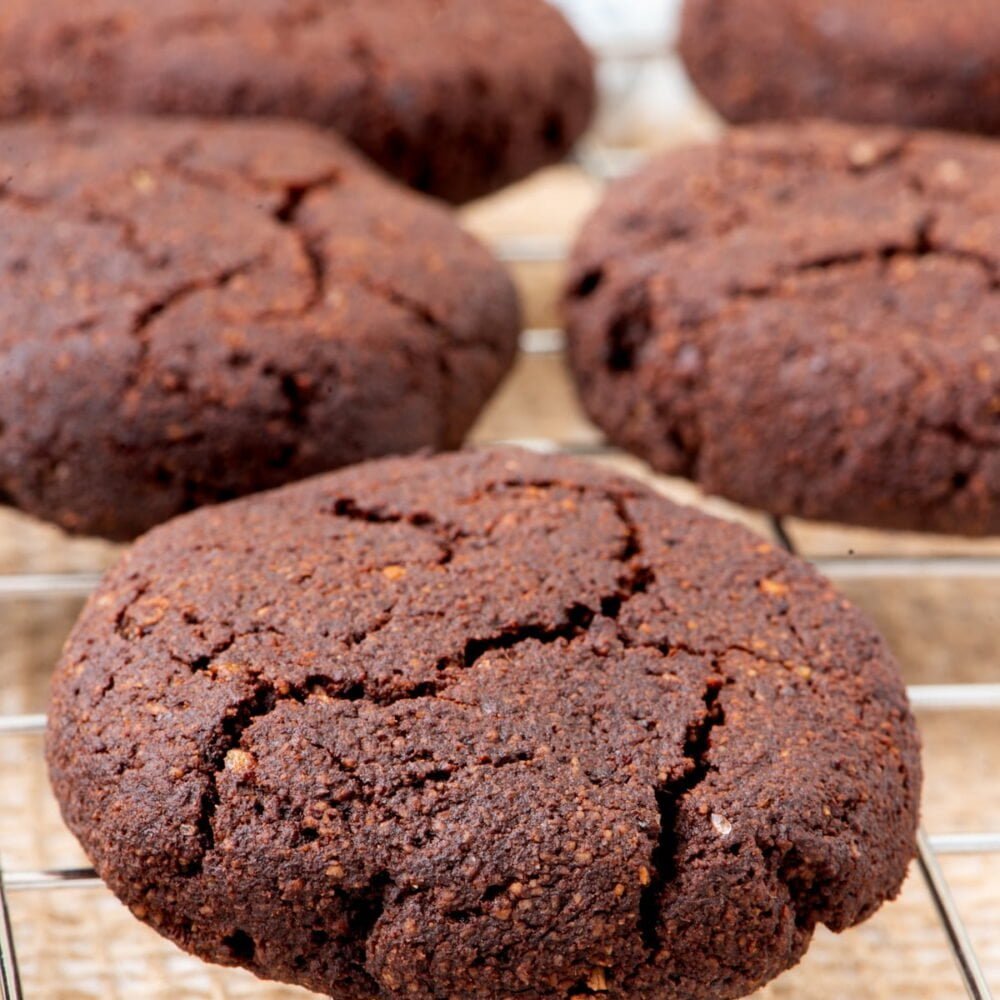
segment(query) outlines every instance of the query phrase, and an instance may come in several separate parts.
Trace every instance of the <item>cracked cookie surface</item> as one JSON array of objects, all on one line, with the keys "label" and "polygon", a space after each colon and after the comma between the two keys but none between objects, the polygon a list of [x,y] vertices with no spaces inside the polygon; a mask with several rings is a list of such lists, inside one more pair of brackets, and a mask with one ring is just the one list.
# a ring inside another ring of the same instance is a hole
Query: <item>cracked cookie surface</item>
[{"label": "cracked cookie surface", "polygon": [[456,202],[483,195],[563,157],[587,126],[596,100],[591,57],[561,14],[542,0],[255,0],[158,0],[150,4],[129,0],[5,0],[0,11],[0,118],[81,112],[189,114],[198,117],[273,117],[305,120],[335,129],[388,171],[414,187]]},{"label": "cracked cookie surface", "polygon": [[586,409],[612,440],[645,458],[659,471],[691,477],[709,491],[769,512],[874,526],[979,535],[1000,533],[1000,153],[986,140],[933,134],[811,123],[800,128],[765,126],[736,130],[717,145],[671,152],[615,188],[588,223],[574,253],[566,300],[572,364]]},{"label": "cracked cookie surface", "polygon": [[680,46],[686,67],[700,91],[729,121],[743,123],[764,120],[822,117],[853,121],[943,128],[995,134],[1000,131],[1000,102],[995,98],[1000,86],[1000,17],[994,0],[815,0],[686,0]]},{"label": "cracked cookie surface", "polygon": [[740,997],[798,961],[819,922],[839,931],[865,918],[896,893],[912,855],[921,778],[916,734],[896,665],[872,627],[811,569],[740,528],[671,504],[640,485],[578,462],[501,450],[380,461],[193,514],[153,531],[133,548],[92,597],[66,648],[54,685],[47,748],[51,778],[65,817],[105,880],[139,917],[199,956],[343,998],[550,998],[589,995],[656,1000]]},{"label": "cracked cookie surface", "polygon": [[520,324],[516,295],[504,269],[441,208],[379,176],[338,140],[297,124],[124,119],[0,126],[0,492],[0,498],[75,532],[127,539],[180,512],[379,455],[457,446],[511,363]]}]

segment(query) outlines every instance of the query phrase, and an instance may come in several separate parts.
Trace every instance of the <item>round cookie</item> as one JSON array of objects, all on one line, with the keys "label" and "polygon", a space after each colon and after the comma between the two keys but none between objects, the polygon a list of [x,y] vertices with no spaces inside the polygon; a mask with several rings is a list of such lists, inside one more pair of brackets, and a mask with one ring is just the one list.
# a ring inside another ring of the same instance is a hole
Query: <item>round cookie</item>
[{"label": "round cookie", "polygon": [[859,122],[924,126],[992,133],[1000,132],[1000,10],[992,0],[771,0],[685,0],[680,46],[683,59],[697,87],[728,120],[737,123],[803,117],[827,117]]},{"label": "round cookie", "polygon": [[196,955],[348,1000],[375,997],[555,998],[596,993],[613,998],[729,998],[743,995],[798,961],[818,923],[839,931],[866,918],[897,891],[912,856],[921,779],[917,738],[896,665],[872,626],[809,567],[738,527],[674,505],[638,484],[574,461],[501,450],[383,460],[186,516],[156,530],[136,544],[93,596],[71,636],[55,679],[47,743],[50,775],[65,817],[104,879],[141,919]]},{"label": "round cookie", "polygon": [[379,455],[457,446],[512,361],[520,325],[516,294],[503,268],[440,207],[382,178],[338,140],[303,125],[149,119],[0,125],[0,449],[0,498],[73,531],[125,540],[185,510]]},{"label": "round cookie", "polygon": [[483,195],[563,157],[587,126],[596,101],[591,57],[562,15],[542,0],[245,0],[159,0],[147,4],[128,0],[4,0],[0,16],[0,117],[93,110],[216,116],[267,116],[302,119],[336,129],[389,172],[412,186],[456,202]]},{"label": "round cookie", "polygon": [[881,527],[984,535],[1000,531],[1000,150],[988,140],[811,123],[735,130],[717,145],[670,152],[615,188],[586,227],[575,251],[566,303],[572,363],[586,409],[613,441],[645,458],[659,471],[693,478],[707,490],[768,512]]}]

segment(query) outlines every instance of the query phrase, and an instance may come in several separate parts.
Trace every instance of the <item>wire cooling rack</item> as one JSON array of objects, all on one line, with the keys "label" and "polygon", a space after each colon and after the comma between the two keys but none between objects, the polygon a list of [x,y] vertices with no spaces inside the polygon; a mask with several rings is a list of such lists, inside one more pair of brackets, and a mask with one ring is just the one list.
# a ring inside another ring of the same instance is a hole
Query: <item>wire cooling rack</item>
[{"label": "wire cooling rack", "polygon": [[[918,836],[918,864],[968,996],[974,1000],[993,1000],[981,965],[940,864],[943,855],[1000,855],[1000,831],[959,833],[929,837],[922,829]],[[1000,579],[1000,557],[970,557],[900,556],[896,557],[853,557],[812,560],[825,575],[841,581],[878,578],[925,579],[929,577]],[[101,882],[92,869],[67,867],[41,870],[0,871],[0,1000],[23,1000],[14,945],[14,933],[7,907],[7,894],[100,886]],[[970,710],[995,712],[1000,724],[1000,684],[966,683],[910,686],[909,693],[914,708],[926,711],[955,712]],[[31,598],[42,600],[89,594],[99,579],[96,573],[0,575],[0,600]],[[16,736],[42,736],[46,722],[43,715],[0,716],[0,739]],[[616,452],[606,445],[570,445],[548,440],[518,441],[517,443],[544,451],[611,458]],[[526,331],[521,349],[529,353],[549,353],[555,348],[552,331]],[[773,518],[769,524],[774,541],[794,554],[797,550],[781,518]]]},{"label": "wire cooling rack", "polygon": [[[1000,832],[964,832],[932,836],[919,830],[917,863],[964,986],[971,1000],[993,1000],[984,971],[940,863],[941,856],[975,855],[1000,858]],[[811,560],[823,574],[836,581],[892,580],[923,581],[935,579],[1000,581],[1000,556],[893,555],[830,557]],[[92,869],[72,867],[6,871],[0,864],[0,1000],[24,1000],[16,955],[15,936],[7,904],[8,894],[45,892],[96,887],[102,884]],[[1000,726],[1000,683],[914,685],[908,689],[913,708],[926,712],[994,712]],[[0,574],[0,602],[29,599],[43,602],[88,595],[101,579],[98,573],[27,574]],[[621,99],[629,84],[629,71],[663,60],[667,50],[659,39],[636,42],[616,40],[599,47],[603,71],[618,74],[610,90]],[[495,253],[510,265],[555,264],[564,261],[568,248],[562,238],[539,236],[502,239],[494,242]],[[630,152],[593,148],[577,153],[577,162],[600,182],[629,171],[640,156]],[[619,453],[604,443],[574,443],[545,439],[505,441],[547,452],[608,459]],[[562,330],[535,328],[522,335],[521,351],[529,355],[559,355],[565,346]],[[18,737],[42,737],[46,721],[42,715],[0,715],[0,740]],[[769,520],[770,533],[777,544],[797,555],[792,535],[780,517]]]}]

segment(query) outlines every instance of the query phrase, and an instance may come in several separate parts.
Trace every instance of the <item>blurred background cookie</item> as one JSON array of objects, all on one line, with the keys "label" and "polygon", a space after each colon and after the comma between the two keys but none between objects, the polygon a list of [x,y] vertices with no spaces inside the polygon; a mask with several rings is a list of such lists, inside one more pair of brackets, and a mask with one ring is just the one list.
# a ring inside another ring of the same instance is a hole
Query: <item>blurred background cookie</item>
[{"label": "blurred background cookie", "polygon": [[334,128],[405,183],[455,202],[490,192],[564,156],[587,126],[595,103],[592,59],[562,15],[542,0],[216,0],[156,0],[155,4],[123,0],[5,0],[0,15],[0,117],[93,110],[215,116],[276,116],[303,119]]},{"label": "blurred background cookie", "polygon": [[335,137],[303,124],[146,119],[0,125],[0,481],[0,497],[72,532],[126,539],[181,511],[378,455],[457,446],[511,363],[520,327],[516,294],[503,268],[439,206],[385,179]]},{"label": "blurred background cookie", "polygon": [[696,86],[726,119],[739,123],[778,118],[827,117],[870,123],[900,123],[988,133],[1000,132],[1000,5],[991,0],[702,0],[686,0],[680,50]]},{"label": "blurred background cookie", "polygon": [[976,535],[1000,533],[1000,258],[995,237],[1000,223],[1000,151],[985,139],[829,124],[760,126],[732,131],[718,144],[681,149],[656,159],[635,176],[616,185],[586,227],[574,254],[566,299],[570,355],[585,407],[613,442],[644,457],[660,472],[691,477],[707,491],[771,513],[874,526]]}]

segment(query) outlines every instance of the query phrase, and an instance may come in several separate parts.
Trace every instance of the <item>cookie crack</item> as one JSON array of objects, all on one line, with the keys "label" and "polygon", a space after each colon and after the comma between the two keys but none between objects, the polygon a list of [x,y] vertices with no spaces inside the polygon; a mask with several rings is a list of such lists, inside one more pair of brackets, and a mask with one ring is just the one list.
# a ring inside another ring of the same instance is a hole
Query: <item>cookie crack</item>
[{"label": "cookie crack", "polygon": [[[815,898],[823,899],[823,892],[816,889],[824,882],[822,876],[809,868],[796,844],[785,847],[763,841],[756,835],[755,843],[772,875],[784,888],[788,897],[787,905],[792,912],[795,926],[799,931],[811,934],[820,920],[816,910]],[[848,808],[856,804],[855,800],[844,804]]]},{"label": "cookie crack", "polygon": [[185,660],[180,657],[175,657],[179,662],[183,662],[188,666],[192,673],[205,672],[211,673],[213,665],[219,658],[229,652],[238,641],[247,637],[269,634],[281,637],[283,633],[274,626],[261,625],[242,631],[233,632],[225,639],[213,646],[210,651],[192,660]]},{"label": "cookie crack", "polygon": [[439,661],[438,668],[442,670],[453,664],[465,670],[472,670],[491,652],[509,649],[532,640],[543,645],[553,644],[560,640],[571,641],[587,632],[596,615],[594,610],[582,604],[574,604],[565,610],[563,623],[550,627],[535,625],[517,625],[503,630],[492,636],[467,640],[461,653],[456,657],[447,657]]},{"label": "cookie crack", "polygon": [[[486,339],[471,343],[464,341],[453,327],[441,320],[427,304],[407,294],[391,283],[378,279],[371,273],[352,269],[351,278],[358,287],[370,293],[378,300],[403,312],[412,321],[422,326],[433,335],[436,349],[436,364],[441,376],[438,392],[440,401],[440,413],[444,416],[452,412],[453,406],[455,374],[452,352],[464,348],[474,348],[486,351],[495,358],[500,358],[503,352],[501,347]],[[442,442],[447,438],[446,419],[440,430]]]},{"label": "cookie crack", "polygon": [[[262,683],[270,684],[274,691],[275,697],[272,708],[282,701],[295,701],[301,704],[313,696],[319,696],[329,701],[365,701],[374,705],[388,707],[398,702],[433,696],[437,693],[436,685],[429,682],[415,685],[391,693],[376,693],[370,690],[363,679],[354,681],[337,680],[323,673],[310,674],[299,686],[282,681],[264,681],[252,669],[249,674]],[[256,626],[247,630],[235,632],[203,654],[193,659],[167,651],[174,661],[186,667],[193,673],[206,673],[214,680],[218,675],[217,662],[241,640],[249,637],[269,634],[281,637],[284,633],[272,626]],[[382,611],[373,627],[361,634],[353,633],[345,638],[345,644],[350,648],[356,647],[367,638],[385,628],[391,620],[392,607]]]},{"label": "cookie crack", "polygon": [[[311,236],[298,225],[299,212],[306,199],[317,191],[338,186],[342,181],[342,174],[338,169],[303,183],[285,185],[283,199],[272,212],[272,217],[276,223],[290,233],[296,240],[303,256],[309,267],[312,286],[312,293],[302,308],[294,313],[305,315],[317,308],[325,298],[328,275],[327,259]],[[281,316],[282,312],[273,310],[260,315],[257,319]]]},{"label": "cookie crack", "polygon": [[[369,691],[363,681],[351,683],[339,682],[323,674],[312,675],[299,684],[271,680],[249,670],[255,686],[253,692],[229,708],[222,719],[219,733],[209,757],[205,760],[203,774],[207,784],[200,798],[197,827],[201,848],[198,858],[183,869],[183,875],[194,876],[201,873],[206,855],[215,849],[217,842],[215,818],[221,799],[218,778],[228,769],[238,770],[240,761],[230,755],[244,749],[246,735],[252,727],[270,715],[282,704],[292,702],[305,705],[312,697],[326,701],[365,702],[382,707],[389,707],[400,702],[435,696],[437,692],[432,684],[420,685],[381,698]],[[210,670],[210,665],[200,659],[187,665],[193,670]],[[219,656],[240,637],[235,636],[219,647]],[[432,772],[426,780],[436,780]]]},{"label": "cookie crack", "polygon": [[329,511],[333,516],[358,521],[377,524],[388,523],[408,523],[416,527],[423,527],[440,524],[431,514],[421,511],[407,513],[391,511],[383,507],[364,507],[353,497],[347,496],[338,498]]},{"label": "cookie crack", "polygon": [[[963,260],[973,260],[982,265],[985,259],[960,251],[954,251],[933,242],[930,233],[935,220],[933,214],[929,213],[919,220],[908,238],[883,242],[875,245],[847,252],[823,255],[777,266],[766,281],[748,285],[737,283],[728,290],[726,297],[729,304],[770,296],[781,290],[790,278],[804,275],[830,273],[842,268],[850,268],[865,262],[888,263],[898,260],[918,260],[934,256]],[[712,315],[695,325],[700,328],[716,317]]]},{"label": "cookie crack", "polygon": [[[990,293],[1000,291],[1000,263],[984,254],[943,244],[934,237],[937,218],[929,208],[907,238],[841,254],[832,254],[779,267],[765,280],[755,284],[736,284],[725,291],[722,306],[676,324],[687,335],[686,341],[710,360],[715,351],[714,339],[705,332],[727,310],[777,294],[790,280],[815,274],[830,274],[840,269],[849,269],[868,262],[888,268],[898,261],[917,261],[935,258],[973,265],[983,271]],[[637,366],[642,347],[657,333],[652,310],[651,278],[645,277],[622,293],[616,319],[608,327],[606,368],[612,376],[633,371]],[[679,456],[679,470],[684,474],[701,479],[699,468],[705,440],[703,407],[694,407],[676,419],[667,433]],[[708,392],[712,377],[711,364],[707,362],[683,376],[690,384],[689,394],[693,396]]]},{"label": "cookie crack", "polygon": [[266,681],[261,681],[253,693],[228,710],[221,724],[220,736],[204,772],[206,784],[199,801],[199,811],[196,827],[200,843],[200,854],[182,870],[182,874],[189,877],[198,876],[203,870],[205,858],[215,849],[217,841],[215,823],[215,818],[221,799],[218,783],[218,776],[225,768],[230,754],[241,746],[244,732],[258,719],[272,712],[278,700],[275,685]]},{"label": "cookie crack", "polygon": [[[665,658],[669,658],[673,653],[680,652],[696,658],[724,662],[730,654],[741,653],[752,658],[757,662],[788,670],[797,667],[796,661],[769,655],[765,651],[744,643],[728,643],[723,646],[712,649],[700,648],[680,640],[666,640],[661,642],[645,641],[636,641],[626,632],[619,630],[616,636],[626,650],[652,650],[658,652]],[[789,632],[805,650],[806,646],[793,623],[786,622]]]},{"label": "cookie crack", "polygon": [[261,257],[252,257],[232,266],[220,270],[211,275],[191,280],[176,286],[154,300],[137,313],[132,325],[132,334],[142,337],[155,319],[199,292],[224,289],[237,278],[246,274],[261,262]]},{"label": "cookie crack", "polygon": [[[431,333],[436,350],[436,363],[441,376],[439,389],[440,413],[447,416],[453,409],[455,374],[462,369],[461,358],[454,357],[456,352],[483,352],[495,361],[504,362],[506,358],[506,349],[500,341],[484,334],[484,327],[490,327],[487,321],[480,323],[475,339],[464,338],[454,324],[448,322],[424,301],[408,293],[387,279],[378,277],[369,270],[364,271],[353,268],[346,273],[357,287],[369,293],[382,303],[400,310],[412,321]],[[447,440],[447,430],[442,426],[442,440]]]},{"label": "cookie crack", "polygon": [[660,900],[664,887],[677,875],[676,848],[679,837],[678,827],[682,802],[711,772],[710,755],[713,729],[725,724],[725,713],[719,697],[726,681],[715,664],[715,673],[707,679],[703,698],[705,709],[698,719],[688,725],[682,753],[687,763],[685,771],[677,777],[656,787],[654,793],[660,820],[658,837],[650,858],[652,871],[648,883],[641,892],[639,903],[639,932],[644,945],[652,957],[659,953],[661,942],[659,928]]},{"label": "cookie crack", "polygon": [[135,314],[130,331],[140,347],[128,376],[125,387],[126,391],[135,387],[141,380],[148,363],[151,348],[149,330],[154,321],[198,293],[214,290],[221,291],[228,287],[235,279],[248,273],[261,262],[259,257],[253,257],[205,277],[194,279],[176,286],[150,302]]},{"label": "cookie crack", "polygon": [[452,561],[455,543],[465,536],[464,532],[441,522],[427,511],[415,511],[408,513],[395,512],[376,507],[364,508],[354,497],[338,497],[326,512],[335,517],[370,524],[407,524],[414,528],[432,533],[442,549],[442,556],[438,561],[439,565],[445,565]]},{"label": "cookie crack", "polygon": [[[325,189],[331,189],[343,183],[344,176],[342,169],[334,168],[301,182],[269,183],[244,169],[238,169],[234,175],[243,183],[263,194],[281,195],[277,205],[271,209],[270,216],[275,224],[294,238],[310,271],[311,291],[305,303],[292,309],[263,309],[253,314],[253,319],[259,321],[284,318],[299,318],[315,310],[323,300],[326,292],[327,262],[308,234],[298,224],[298,215],[303,204],[312,194]],[[186,183],[206,191],[235,195],[240,194],[223,181],[196,169],[186,161],[197,149],[197,145],[189,142],[182,145],[167,155],[163,161],[163,168]]]},{"label": "cookie crack", "polygon": [[401,290],[398,286],[384,280],[380,280],[371,274],[354,271],[351,275],[359,285],[387,304],[394,306],[407,313],[413,319],[440,335],[449,342],[456,344],[463,343],[454,330],[438,318],[427,304]]},{"label": "cookie crack", "polygon": [[198,139],[191,139],[179,144],[167,152],[158,166],[181,181],[211,193],[219,193],[240,196],[240,190],[231,186],[223,179],[227,175],[260,193],[281,196],[278,208],[272,211],[272,217],[283,224],[289,224],[292,220],[287,207],[290,202],[297,208],[308,195],[319,189],[335,187],[343,181],[343,171],[339,168],[332,168],[315,174],[306,180],[296,182],[265,179],[245,167],[237,165],[222,175],[215,175],[199,169],[190,162],[190,158],[196,155],[201,147]]},{"label": "cookie crack", "polygon": [[632,517],[628,509],[628,500],[635,499],[635,493],[604,489],[596,491],[591,487],[580,484],[557,479],[507,479],[490,482],[478,492],[458,502],[468,504],[476,502],[480,497],[508,490],[533,490],[548,492],[558,489],[576,493],[581,496],[595,495],[602,498],[613,507],[617,517],[625,529],[626,538],[622,550],[617,558],[622,562],[627,562],[642,553],[641,539],[638,524]]},{"label": "cookie crack", "polygon": [[[562,620],[555,625],[521,624],[508,627],[491,636],[468,638],[460,654],[442,658],[437,664],[439,671],[455,665],[466,671],[475,668],[489,652],[508,650],[528,641],[549,645],[561,641],[571,642],[587,634],[596,619],[616,621],[629,601],[647,590],[655,580],[653,568],[640,561],[642,550],[639,527],[628,511],[626,495],[605,489],[601,494],[612,507],[625,530],[625,537],[616,559],[630,570],[618,579],[618,587],[613,593],[600,596],[594,608],[578,601],[563,610]],[[490,484],[483,492],[512,487],[542,489],[564,488],[582,493],[588,491],[585,487],[553,480],[509,481]]]},{"label": "cookie crack", "polygon": [[361,955],[357,965],[360,971],[369,976],[368,963],[369,942],[374,930],[384,911],[389,894],[398,888],[388,872],[382,871],[374,874],[366,888],[349,893],[352,912],[349,925],[360,940]]},{"label": "cookie crack", "polygon": [[81,217],[85,223],[99,226],[105,225],[117,228],[124,248],[142,261],[147,270],[155,272],[161,270],[167,262],[166,255],[153,255],[139,238],[137,225],[133,220],[102,208],[90,206]]},{"label": "cookie crack", "polygon": [[[627,504],[627,495],[606,490],[604,494],[608,502],[612,505],[619,520],[625,529],[625,537],[622,549],[618,556],[619,562],[629,562],[642,554],[641,536],[638,524],[629,512]],[[650,566],[646,570],[648,577],[642,585],[643,592],[652,581],[653,571]],[[629,596],[633,596],[640,590],[634,590]],[[641,582],[637,580],[634,586],[639,587]]]}]

